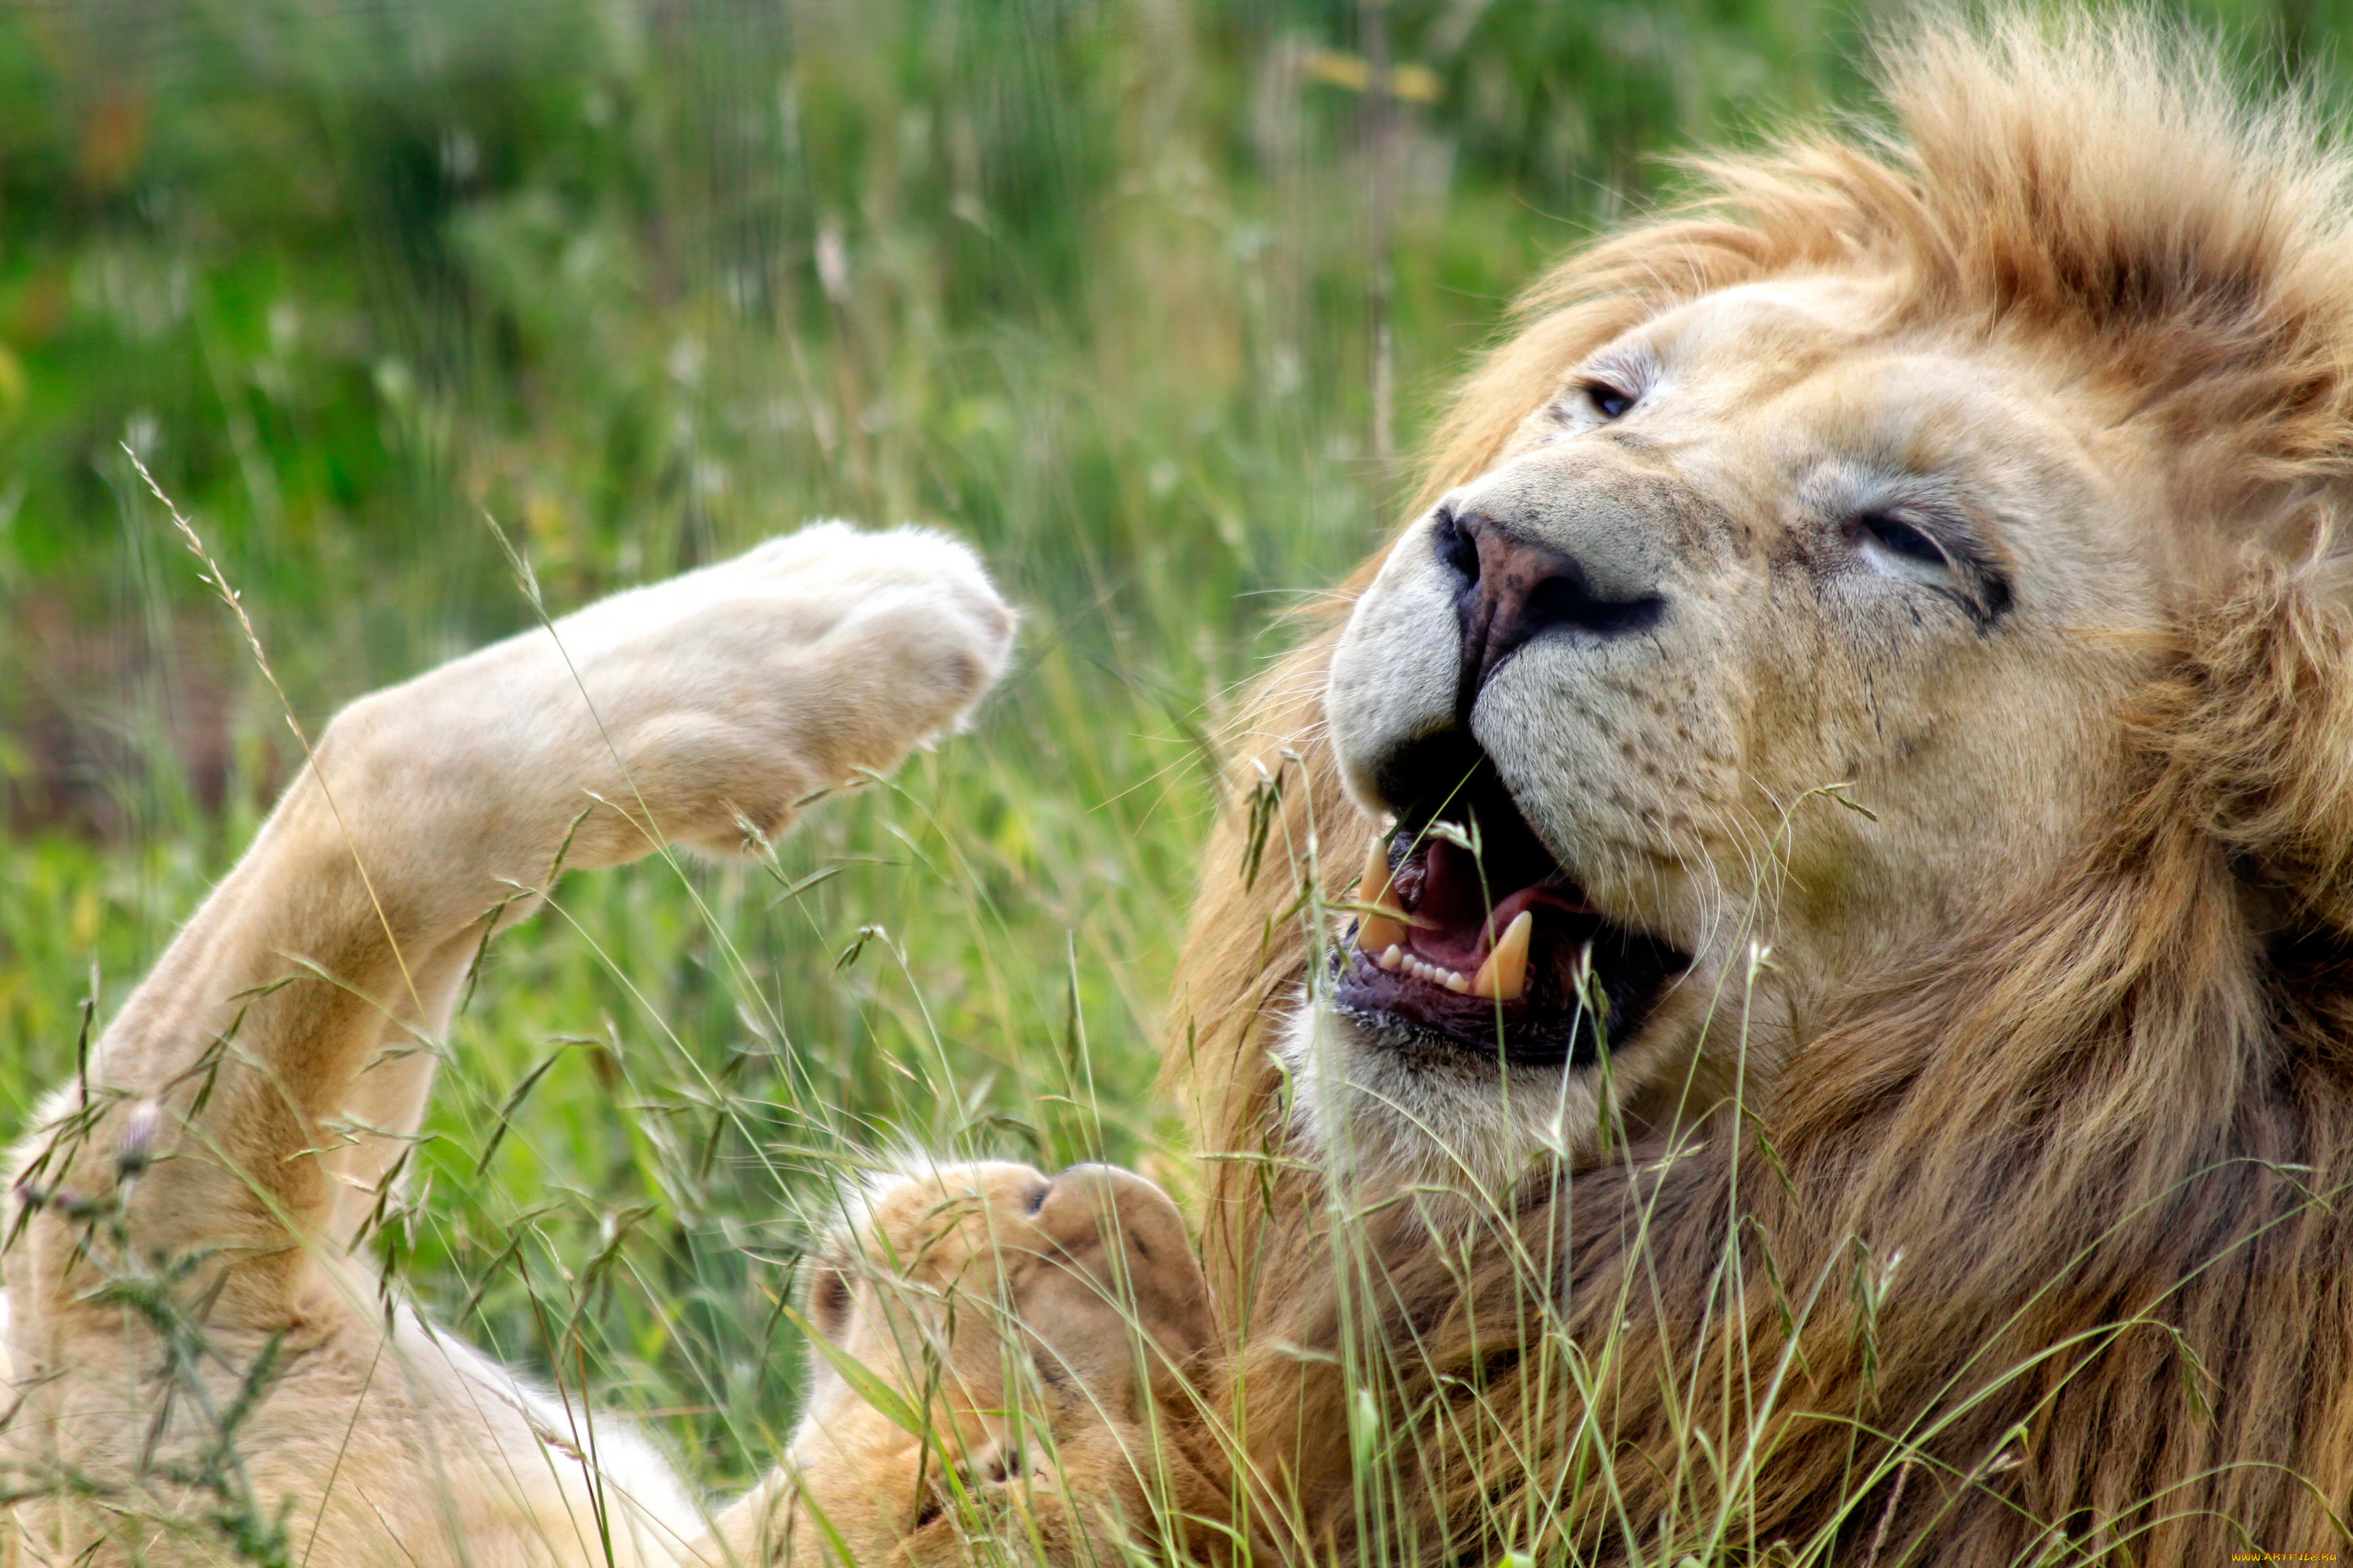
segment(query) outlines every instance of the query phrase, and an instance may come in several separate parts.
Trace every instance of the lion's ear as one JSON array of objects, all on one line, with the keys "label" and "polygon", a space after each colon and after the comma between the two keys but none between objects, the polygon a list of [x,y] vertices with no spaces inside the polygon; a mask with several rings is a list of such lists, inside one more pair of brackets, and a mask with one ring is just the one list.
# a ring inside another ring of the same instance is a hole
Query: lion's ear
[{"label": "lion's ear", "polygon": [[2292,921],[2353,936],[2353,562],[2339,558],[2296,566],[2267,564],[2252,569],[2227,593],[2184,622],[2181,657],[2141,717],[2143,733],[2159,756],[2161,782],[2147,804],[2153,813],[2188,817],[2237,860],[2250,879],[2284,896]]}]

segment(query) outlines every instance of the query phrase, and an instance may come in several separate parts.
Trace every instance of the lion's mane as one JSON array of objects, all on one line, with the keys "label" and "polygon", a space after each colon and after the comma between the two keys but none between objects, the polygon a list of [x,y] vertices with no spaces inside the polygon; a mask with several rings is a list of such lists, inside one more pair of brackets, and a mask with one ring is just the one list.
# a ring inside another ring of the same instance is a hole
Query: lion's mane
[{"label": "lion's mane", "polygon": [[[1747,280],[1840,271],[1897,279],[1912,319],[2029,344],[2063,372],[2124,388],[2171,457],[2180,598],[2156,678],[2124,718],[2138,742],[2130,806],[2065,878],[1984,929],[1959,931],[1808,1021],[1787,1066],[1739,1123],[1672,1162],[1638,1144],[1601,1157],[1451,1250],[1405,1205],[1367,1220],[1369,1261],[1351,1273],[1325,1256],[1320,1175],[1285,1139],[1271,1041],[1309,962],[1291,866],[1312,866],[1336,895],[1363,828],[1323,740],[1320,690],[1337,627],[1322,627],[1257,685],[1237,726],[1230,817],[1216,841],[1181,974],[1168,1052],[1207,1154],[1206,1252],[1236,1355],[1229,1392],[1265,1517],[1352,1560],[1361,1554],[1343,1371],[1296,1348],[1345,1338],[1337,1278],[1353,1277],[1389,1361],[1402,1483],[1380,1508],[1402,1561],[1472,1562],[1565,1542],[1615,1558],[1634,1536],[1672,1562],[1672,1520],[1725,1519],[1720,1542],[1818,1543],[1853,1562],[2226,1561],[2232,1552],[2337,1550],[2353,1467],[2353,599],[2339,542],[2353,456],[2353,264],[2343,157],[2323,144],[2308,106],[2250,107],[2204,46],[2148,24],[1938,26],[1885,57],[1889,126],[1788,139],[1756,155],[1694,162],[1692,202],[1571,257],[1527,294],[1515,331],[1471,374],[1430,447],[1425,498],[1478,474],[1577,358],[1668,304]],[[1591,1358],[1530,1372],[1546,1328]]]}]

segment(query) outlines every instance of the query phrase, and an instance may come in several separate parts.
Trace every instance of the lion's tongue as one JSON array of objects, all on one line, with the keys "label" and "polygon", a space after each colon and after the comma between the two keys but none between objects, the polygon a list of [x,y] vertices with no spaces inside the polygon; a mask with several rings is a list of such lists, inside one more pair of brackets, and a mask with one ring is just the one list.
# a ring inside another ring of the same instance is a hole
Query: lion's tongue
[{"label": "lion's tongue", "polygon": [[1528,984],[1539,905],[1546,909],[1550,948],[1593,920],[1595,911],[1505,797],[1498,803],[1473,803],[1466,816],[1483,850],[1476,855],[1461,842],[1466,829],[1446,822],[1433,822],[1411,842],[1403,861],[1392,864],[1396,845],[1387,834],[1374,837],[1357,898],[1362,909],[1356,931],[1357,944],[1378,966],[1454,992],[1507,1002],[1519,1000]]},{"label": "lion's tongue", "polygon": [[[1536,871],[1535,879],[1514,888],[1507,880],[1500,888],[1472,853],[1448,839],[1433,837],[1421,857],[1398,964],[1451,990],[1507,1001],[1516,1000],[1525,989],[1536,908],[1546,907],[1555,921],[1592,912],[1546,857],[1520,868],[1522,876]],[[1510,887],[1499,899],[1490,895]]]},{"label": "lion's tongue", "polygon": [[1429,847],[1418,898],[1412,905],[1409,952],[1445,968],[1464,973],[1474,972],[1484,956],[1491,940],[1489,892],[1477,860],[1468,850],[1443,839],[1434,839]]}]

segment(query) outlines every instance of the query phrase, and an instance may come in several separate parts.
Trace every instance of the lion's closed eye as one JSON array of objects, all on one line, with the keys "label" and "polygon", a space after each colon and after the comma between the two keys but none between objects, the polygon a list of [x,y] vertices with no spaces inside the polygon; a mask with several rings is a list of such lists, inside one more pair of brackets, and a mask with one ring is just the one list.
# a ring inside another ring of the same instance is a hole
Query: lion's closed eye
[{"label": "lion's closed eye", "polygon": [[1850,530],[1857,541],[1897,559],[1939,573],[1949,574],[1953,565],[1946,551],[1931,535],[1889,512],[1873,510],[1862,513],[1851,521]]}]

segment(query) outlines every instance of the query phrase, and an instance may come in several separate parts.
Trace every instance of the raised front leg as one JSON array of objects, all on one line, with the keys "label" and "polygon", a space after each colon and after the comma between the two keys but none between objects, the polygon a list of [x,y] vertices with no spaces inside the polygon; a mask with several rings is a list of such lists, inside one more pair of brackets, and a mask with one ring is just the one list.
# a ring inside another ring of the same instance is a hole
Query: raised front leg
[{"label": "raised front leg", "polygon": [[[482,1387],[491,1375],[432,1340],[387,1345],[373,1279],[345,1251],[418,1125],[452,999],[486,931],[531,910],[558,868],[610,867],[673,841],[723,851],[777,833],[813,794],[898,761],[920,738],[956,722],[1003,667],[1014,620],[965,547],[921,530],[870,534],[828,523],[774,541],[737,559],[613,598],[354,703],[335,719],[244,859],[191,921],[92,1051],[86,1079],[58,1093],[16,1157],[19,1234],[5,1260],[13,1372],[26,1403],[6,1427],[10,1485],[137,1502],[162,1525],[59,1527],[58,1551],[105,1536],[116,1556],[154,1556],[182,1512],[218,1508],[222,1489],[251,1492],[262,1530],[281,1499],[323,1531],[310,1562],[601,1562],[603,1547],[498,1548],[500,1529],[546,1534],[529,1461],[467,1447],[502,1423],[536,1443],[533,1412]],[[382,1513],[387,1497],[406,1500],[406,1536]],[[326,1543],[347,1500],[355,1534]],[[239,1453],[215,1453],[234,1425]],[[76,1510],[86,1521],[123,1503]]]},{"label": "raised front leg", "polygon": [[853,1225],[815,1270],[806,1298],[816,1345],[809,1403],[779,1469],[723,1518],[712,1558],[753,1568],[901,1564],[1120,1563],[1123,1539],[1150,1545],[1185,1538],[1219,1503],[1177,1435],[1198,1423],[1187,1368],[1211,1342],[1205,1280],[1174,1204],[1147,1180],[1104,1165],[1081,1165],[1050,1179],[1027,1165],[989,1163],[921,1170],[867,1194]]}]

